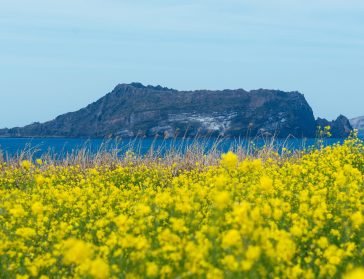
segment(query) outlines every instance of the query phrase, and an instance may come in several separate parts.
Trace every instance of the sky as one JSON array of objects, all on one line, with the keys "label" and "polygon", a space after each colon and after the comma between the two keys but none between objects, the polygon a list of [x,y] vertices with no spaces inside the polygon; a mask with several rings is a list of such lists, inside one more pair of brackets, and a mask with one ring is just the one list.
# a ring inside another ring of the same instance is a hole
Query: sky
[{"label": "sky", "polygon": [[0,0],[0,127],[22,126],[37,121],[42,122],[50,120],[63,113],[77,110],[98,99],[113,89],[119,83],[140,82],[147,85],[160,85],[181,90],[242,88],[248,90],[263,88],[302,92],[314,111],[315,116],[333,119],[342,113],[350,118],[364,115],[364,1],[360,0],[155,0]]}]

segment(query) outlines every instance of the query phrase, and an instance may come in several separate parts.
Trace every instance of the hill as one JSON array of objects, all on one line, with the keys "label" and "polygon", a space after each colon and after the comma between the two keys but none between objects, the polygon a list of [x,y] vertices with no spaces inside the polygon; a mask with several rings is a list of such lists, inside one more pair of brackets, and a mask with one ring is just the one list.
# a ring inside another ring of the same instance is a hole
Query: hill
[{"label": "hill", "polygon": [[[159,86],[145,86],[140,83],[118,84],[114,90],[90,105],[77,111],[64,114],[59,116],[53,120],[43,123],[36,123],[26,126],[0,130],[0,136],[5,137],[111,137],[119,136],[124,137],[144,136],[151,137],[158,135],[167,137],[182,136],[192,137],[197,135],[224,136],[254,136],[261,135],[283,137],[291,135],[297,137],[314,137],[318,123],[315,119],[311,108],[302,94],[298,92],[287,92],[263,89],[248,91],[242,89],[215,91],[208,90],[186,91],[181,91]],[[345,117],[341,117],[339,122],[330,122],[320,119],[320,124],[325,123],[332,126],[336,123],[339,127],[334,129],[333,137],[346,137],[351,129],[349,122]]]}]

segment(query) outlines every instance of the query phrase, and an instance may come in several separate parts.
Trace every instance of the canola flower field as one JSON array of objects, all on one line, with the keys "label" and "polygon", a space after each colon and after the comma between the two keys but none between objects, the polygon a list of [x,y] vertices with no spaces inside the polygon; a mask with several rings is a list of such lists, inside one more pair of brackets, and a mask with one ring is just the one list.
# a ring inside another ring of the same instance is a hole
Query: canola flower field
[{"label": "canola flower field", "polygon": [[233,151],[223,154],[218,164],[175,170],[179,166],[160,163],[129,165],[108,165],[86,168],[77,165],[63,166],[44,162],[40,160],[0,165],[0,278],[232,278],[364,278],[364,180],[364,144],[354,137],[342,144],[309,151],[304,154],[284,159],[274,156],[268,159],[250,158],[239,159]]}]

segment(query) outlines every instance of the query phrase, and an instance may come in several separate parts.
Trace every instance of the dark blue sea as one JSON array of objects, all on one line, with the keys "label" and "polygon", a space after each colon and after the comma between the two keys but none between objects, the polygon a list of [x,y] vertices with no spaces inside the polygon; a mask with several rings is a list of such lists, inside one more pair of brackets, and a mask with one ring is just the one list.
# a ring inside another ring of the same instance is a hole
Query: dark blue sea
[{"label": "dark blue sea", "polygon": [[69,154],[76,154],[82,150],[92,154],[101,151],[116,151],[122,156],[126,151],[131,151],[137,154],[142,155],[152,152],[163,155],[169,151],[185,152],[189,149],[198,147],[203,148],[204,152],[208,152],[214,149],[223,152],[240,147],[247,149],[259,149],[265,145],[269,145],[276,149],[278,152],[285,148],[292,150],[300,150],[317,147],[320,143],[326,146],[344,142],[343,139],[324,139],[322,143],[315,139],[275,139],[275,140],[259,138],[257,139],[233,139],[229,138],[221,139],[212,138],[188,139],[169,139],[139,138],[119,140],[87,139],[63,138],[0,138],[0,151],[4,158],[10,158],[22,154],[32,154],[33,158],[47,154],[61,158]]}]

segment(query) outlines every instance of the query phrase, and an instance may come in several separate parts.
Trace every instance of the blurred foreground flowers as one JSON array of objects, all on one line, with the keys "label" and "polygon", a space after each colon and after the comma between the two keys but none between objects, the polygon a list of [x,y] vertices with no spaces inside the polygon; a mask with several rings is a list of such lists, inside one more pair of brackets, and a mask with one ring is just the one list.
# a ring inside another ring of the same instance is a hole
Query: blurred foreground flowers
[{"label": "blurred foreground flowers", "polygon": [[175,165],[105,166],[85,169],[78,166],[61,166],[49,165],[39,160],[34,164],[28,161],[21,161],[18,166],[0,164],[0,278],[7,278],[167,278],[183,277],[222,278],[342,278],[363,278],[364,256],[364,186],[363,182],[364,166],[364,145],[354,137],[343,144],[312,151],[298,158],[293,157],[283,161],[273,158],[264,161],[256,158],[240,161],[235,153],[230,152],[223,155],[218,166],[175,171]]}]

